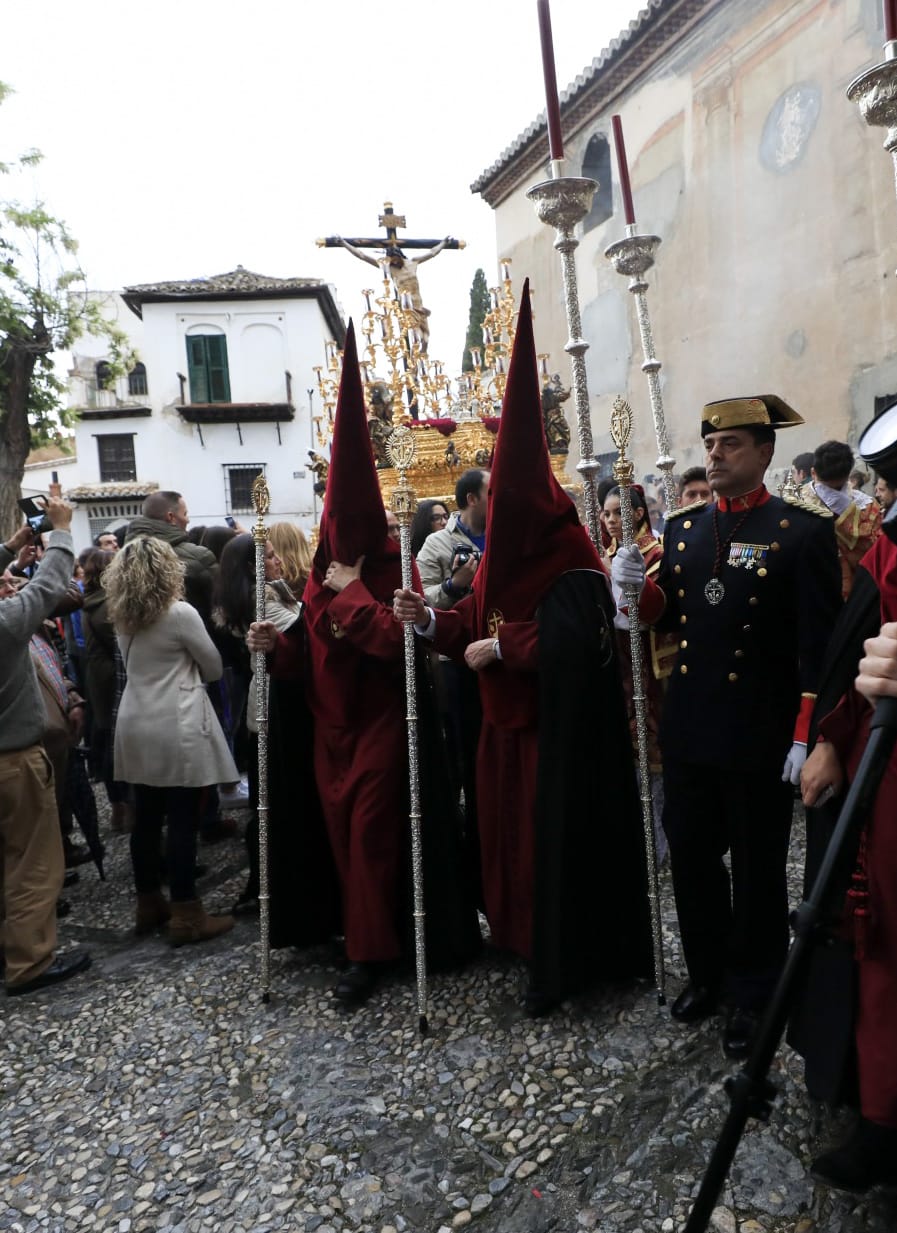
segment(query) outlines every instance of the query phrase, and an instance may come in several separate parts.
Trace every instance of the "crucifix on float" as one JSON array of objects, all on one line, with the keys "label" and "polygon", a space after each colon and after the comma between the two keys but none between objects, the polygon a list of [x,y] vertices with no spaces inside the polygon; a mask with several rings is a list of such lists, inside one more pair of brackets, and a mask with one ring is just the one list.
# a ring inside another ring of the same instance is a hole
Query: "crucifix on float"
[{"label": "crucifix on float", "polygon": [[[359,259],[385,272],[386,268],[399,296],[405,293],[410,295],[413,324],[420,333],[422,353],[427,353],[429,332],[428,319],[431,311],[423,306],[418,280],[417,267],[422,263],[433,258],[445,249],[464,249],[465,241],[446,236],[442,240],[418,238],[398,238],[397,228],[406,228],[405,216],[394,213],[392,203],[387,201],[384,205],[384,213],[379,216],[379,225],[386,229],[386,237],[364,237],[347,239],[341,236],[330,236],[317,241],[317,247],[342,247]],[[429,250],[414,258],[407,258],[402,248]],[[385,255],[379,261],[368,254],[364,249],[380,249]]]}]

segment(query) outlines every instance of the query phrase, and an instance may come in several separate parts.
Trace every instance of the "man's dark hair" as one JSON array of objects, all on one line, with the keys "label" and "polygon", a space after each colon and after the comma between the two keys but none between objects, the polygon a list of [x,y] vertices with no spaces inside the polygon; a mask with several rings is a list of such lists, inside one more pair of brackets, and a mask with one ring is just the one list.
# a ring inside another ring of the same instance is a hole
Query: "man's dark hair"
[{"label": "man's dark hair", "polygon": [[486,472],[481,469],[469,469],[460,476],[455,487],[455,499],[457,508],[462,511],[466,509],[468,503],[467,499],[470,494],[478,496],[483,486]]},{"label": "man's dark hair", "polygon": [[142,515],[147,518],[158,520],[165,520],[167,514],[175,512],[182,498],[182,494],[172,491],[158,491],[151,494],[145,498],[142,508]]},{"label": "man's dark hair", "polygon": [[810,452],[799,453],[793,460],[792,465],[796,470],[803,472],[808,478],[814,463],[814,455]]},{"label": "man's dark hair", "polygon": [[678,482],[678,495],[681,496],[685,488],[690,484],[696,482],[707,482],[707,475],[706,468],[702,466],[692,466],[684,471],[681,475]]},{"label": "man's dark hair", "polygon": [[817,447],[813,456],[813,468],[818,479],[827,484],[844,484],[854,467],[854,456],[850,446],[843,442],[828,440]]}]

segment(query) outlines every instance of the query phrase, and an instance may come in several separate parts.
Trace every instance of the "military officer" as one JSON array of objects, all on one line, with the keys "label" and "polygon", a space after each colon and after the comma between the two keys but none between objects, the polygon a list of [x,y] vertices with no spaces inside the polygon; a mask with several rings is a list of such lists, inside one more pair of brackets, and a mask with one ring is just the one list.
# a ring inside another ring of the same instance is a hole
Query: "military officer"
[{"label": "military officer", "polygon": [[[807,729],[821,663],[840,604],[840,572],[830,513],[771,495],[762,481],[775,449],[775,431],[804,421],[780,398],[767,396],[719,401],[704,407],[701,426],[709,481],[718,501],[687,506],[668,515],[663,562],[656,582],[645,580],[642,562],[630,551],[614,558],[614,579],[644,586],[639,608],[643,619],[679,633],[679,650],[666,697],[660,737],[665,786],[664,828],[668,837],[678,917],[689,982],[672,1007],[672,1016],[685,1023],[713,1015],[721,1001],[729,1003],[722,1043],[728,1057],[747,1055],[758,1017],[779,974],[788,945],[786,865],[794,791],[806,753]],[[729,852],[731,877],[723,860]]]}]

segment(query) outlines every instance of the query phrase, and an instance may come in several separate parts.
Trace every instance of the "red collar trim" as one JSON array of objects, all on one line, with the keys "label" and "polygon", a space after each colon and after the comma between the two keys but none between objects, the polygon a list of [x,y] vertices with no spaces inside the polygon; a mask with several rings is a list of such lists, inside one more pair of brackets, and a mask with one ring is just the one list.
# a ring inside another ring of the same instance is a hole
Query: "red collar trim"
[{"label": "red collar trim", "polygon": [[718,510],[723,513],[734,512],[742,512],[764,504],[772,497],[770,493],[766,488],[764,484],[747,494],[735,497],[719,497],[718,502]]}]

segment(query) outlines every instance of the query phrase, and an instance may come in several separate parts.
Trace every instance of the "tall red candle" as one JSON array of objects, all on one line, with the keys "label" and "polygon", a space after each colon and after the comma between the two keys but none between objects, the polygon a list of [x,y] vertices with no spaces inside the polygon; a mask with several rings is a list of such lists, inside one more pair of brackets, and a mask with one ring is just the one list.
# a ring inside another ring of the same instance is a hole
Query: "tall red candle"
[{"label": "tall red candle", "polygon": [[885,41],[891,41],[897,39],[897,0],[884,0],[884,13]]},{"label": "tall red candle", "polygon": [[612,120],[613,134],[622,194],[625,220],[627,225],[633,225],[635,221],[634,207],[621,119],[619,115],[613,115]]},{"label": "tall red candle", "polygon": [[550,158],[555,161],[563,158],[563,146],[551,24],[549,0],[537,0],[544,81],[545,85]]}]

